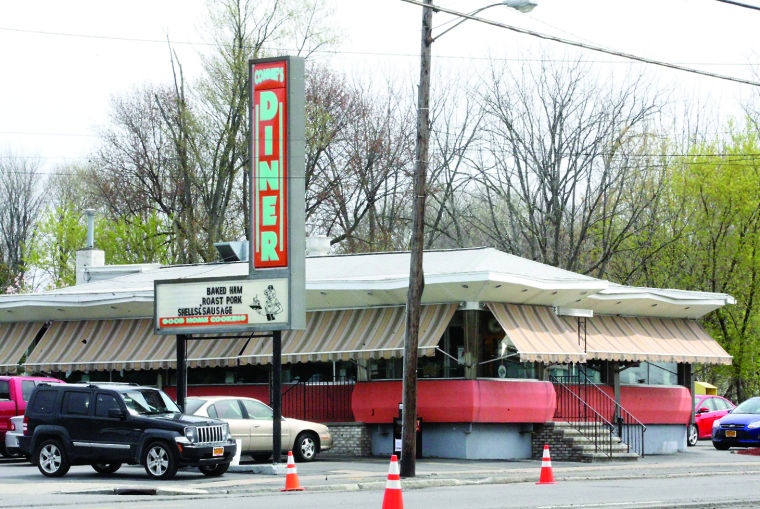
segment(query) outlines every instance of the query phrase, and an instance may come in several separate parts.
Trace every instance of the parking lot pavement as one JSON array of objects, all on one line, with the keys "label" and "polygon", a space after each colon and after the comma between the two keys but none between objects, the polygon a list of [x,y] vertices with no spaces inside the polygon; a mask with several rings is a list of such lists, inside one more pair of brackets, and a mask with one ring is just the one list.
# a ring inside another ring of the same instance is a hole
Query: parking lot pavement
[{"label": "parking lot pavement", "polygon": [[[174,480],[155,481],[148,478],[141,466],[125,466],[114,474],[107,476],[98,475],[88,466],[74,466],[64,478],[51,479],[42,476],[36,467],[21,461],[0,460],[0,496],[27,493],[80,493],[109,494],[121,490],[156,490],[161,494],[210,494],[278,491],[284,487],[285,479],[283,475],[265,475],[246,472],[229,472],[219,478],[207,478],[194,469],[180,470]],[[701,442],[696,446],[678,454],[645,457],[635,462],[618,462],[583,464],[567,462],[552,462],[554,477],[558,482],[582,479],[619,479],[649,477],[688,477],[710,475],[742,475],[760,473],[760,457],[714,450],[709,442]],[[421,488],[431,486],[449,486],[471,484],[490,484],[538,481],[542,460],[499,461],[492,460],[418,459],[416,463],[416,477],[401,481],[406,488]],[[325,456],[314,462],[297,464],[300,485],[309,490],[332,490],[347,491],[363,489],[382,489],[385,485],[388,469],[388,458],[354,458]]]}]

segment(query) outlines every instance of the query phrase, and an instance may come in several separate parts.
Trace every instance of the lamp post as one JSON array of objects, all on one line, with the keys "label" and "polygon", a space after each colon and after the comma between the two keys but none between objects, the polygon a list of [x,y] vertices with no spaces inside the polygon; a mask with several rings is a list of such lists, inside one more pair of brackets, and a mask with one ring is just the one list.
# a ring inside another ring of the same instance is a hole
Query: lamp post
[{"label": "lamp post", "polygon": [[[434,41],[466,20],[466,17],[434,38],[432,34],[432,0],[423,0],[420,77],[418,97],[416,154],[413,183],[413,219],[410,252],[410,273],[407,300],[404,351],[403,381],[402,446],[401,450],[400,473],[402,477],[415,477],[417,402],[417,372],[419,329],[421,298],[424,287],[423,260],[424,236],[424,224],[429,135],[429,113],[431,46]],[[503,2],[492,4],[476,10],[473,14],[494,6],[503,5],[525,12],[529,11],[537,4],[530,0],[504,0]]]}]

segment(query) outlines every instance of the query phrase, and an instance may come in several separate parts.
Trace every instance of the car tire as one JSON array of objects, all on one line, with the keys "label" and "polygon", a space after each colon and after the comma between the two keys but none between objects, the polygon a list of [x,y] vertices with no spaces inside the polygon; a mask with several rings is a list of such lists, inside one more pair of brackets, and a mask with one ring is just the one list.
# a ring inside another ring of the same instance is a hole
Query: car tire
[{"label": "car tire", "polygon": [[114,473],[119,470],[122,465],[121,463],[95,463],[90,466],[98,473],[101,474],[110,474]]},{"label": "car tire", "polygon": [[690,423],[687,428],[687,446],[694,446],[697,444],[699,437],[699,433],[698,428],[695,423]]},{"label": "car tire", "polygon": [[44,441],[37,447],[35,455],[36,461],[38,468],[42,474],[48,477],[61,477],[69,471],[71,465],[65,452],[60,442],[56,439],[49,439]]},{"label": "car tire", "polygon": [[250,455],[256,463],[264,463],[268,461],[271,457],[271,452],[266,452],[268,453],[251,453]]},{"label": "car tire", "polygon": [[4,444],[0,443],[0,456],[6,457],[8,458],[19,457],[23,454],[19,453],[13,453],[9,451],[8,450],[5,446]]},{"label": "car tire", "polygon": [[293,446],[294,450],[293,451],[295,460],[299,462],[309,462],[315,460],[318,450],[318,438],[313,432],[302,432],[297,437]]},{"label": "car tire", "polygon": [[715,449],[723,451],[728,450],[730,447],[730,445],[725,443],[713,442],[713,445]]},{"label": "car tire", "polygon": [[213,465],[204,465],[199,467],[200,472],[204,475],[208,477],[217,477],[223,475],[228,469],[231,463],[227,462],[228,463],[221,463]]},{"label": "car tire", "polygon": [[162,480],[170,479],[174,477],[178,469],[178,465],[174,453],[165,442],[157,441],[149,444],[146,448],[143,454],[142,463],[149,477],[153,479]]}]

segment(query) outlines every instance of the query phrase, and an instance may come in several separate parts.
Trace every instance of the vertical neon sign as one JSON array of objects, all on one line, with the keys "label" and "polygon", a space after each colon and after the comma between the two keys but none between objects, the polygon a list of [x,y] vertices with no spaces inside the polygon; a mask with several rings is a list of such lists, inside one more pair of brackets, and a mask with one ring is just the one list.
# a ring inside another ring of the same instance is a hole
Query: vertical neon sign
[{"label": "vertical neon sign", "polygon": [[288,174],[287,63],[286,60],[254,64],[252,71],[252,132],[253,140],[251,212],[253,243],[253,268],[288,267]]}]

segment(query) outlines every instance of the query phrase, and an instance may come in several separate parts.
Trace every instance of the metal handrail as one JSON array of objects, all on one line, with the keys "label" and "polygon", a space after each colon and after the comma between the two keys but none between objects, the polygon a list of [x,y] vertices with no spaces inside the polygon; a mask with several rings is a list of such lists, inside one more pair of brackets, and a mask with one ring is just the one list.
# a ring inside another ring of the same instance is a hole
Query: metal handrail
[{"label": "metal handrail", "polygon": [[[570,382],[577,386],[579,391],[583,388],[584,398],[584,403],[606,415],[608,420],[614,421],[616,425],[611,429],[627,447],[629,452],[633,451],[643,457],[645,453],[644,441],[645,425],[619,403],[612,398],[600,387],[588,378],[584,371],[580,371],[578,375],[553,377],[560,383]],[[589,395],[589,388],[593,388],[593,395]]]},{"label": "metal handrail", "polygon": [[[607,437],[606,443],[607,455],[612,458],[612,446],[613,438],[610,430],[615,429],[613,424],[592,407],[572,389],[561,381],[558,377],[550,376],[550,379],[556,388],[563,390],[557,392],[557,409],[555,413],[555,418],[559,417],[564,419],[583,435],[592,440],[594,444],[594,453],[602,451],[599,441],[603,441],[603,435]],[[562,396],[565,394],[576,400],[577,405],[564,405],[563,402],[566,398]],[[589,434],[588,426],[589,422],[593,423],[593,433]],[[574,410],[577,412],[564,412],[565,409]],[[607,433],[601,434],[600,429],[604,429]]]}]

